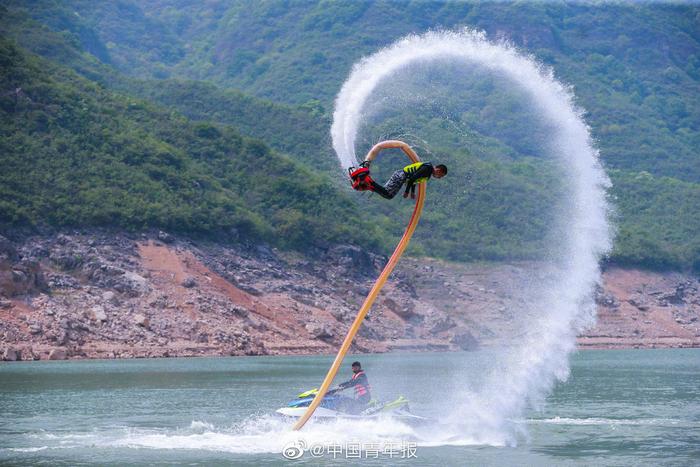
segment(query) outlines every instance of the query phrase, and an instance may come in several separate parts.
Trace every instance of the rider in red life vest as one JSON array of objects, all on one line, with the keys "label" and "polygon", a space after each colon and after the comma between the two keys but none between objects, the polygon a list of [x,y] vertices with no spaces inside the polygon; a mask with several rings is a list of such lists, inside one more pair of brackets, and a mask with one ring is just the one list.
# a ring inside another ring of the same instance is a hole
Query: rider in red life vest
[{"label": "rider in red life vest", "polygon": [[362,370],[360,362],[356,361],[352,363],[353,375],[351,379],[338,385],[338,390],[343,390],[352,387],[355,389],[355,398],[352,411],[358,413],[366,408],[371,399],[371,388],[366,375],[364,371]]}]

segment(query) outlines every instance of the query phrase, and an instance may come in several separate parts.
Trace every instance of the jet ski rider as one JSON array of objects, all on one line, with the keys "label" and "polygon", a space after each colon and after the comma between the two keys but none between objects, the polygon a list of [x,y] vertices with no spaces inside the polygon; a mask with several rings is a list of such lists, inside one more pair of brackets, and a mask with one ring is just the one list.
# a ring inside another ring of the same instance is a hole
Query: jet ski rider
[{"label": "jet ski rider", "polygon": [[355,399],[347,399],[348,410],[353,413],[359,413],[366,409],[371,399],[370,386],[368,379],[359,361],[356,361],[351,364],[353,375],[351,379],[338,385],[336,390],[341,391],[353,387],[355,388]]}]

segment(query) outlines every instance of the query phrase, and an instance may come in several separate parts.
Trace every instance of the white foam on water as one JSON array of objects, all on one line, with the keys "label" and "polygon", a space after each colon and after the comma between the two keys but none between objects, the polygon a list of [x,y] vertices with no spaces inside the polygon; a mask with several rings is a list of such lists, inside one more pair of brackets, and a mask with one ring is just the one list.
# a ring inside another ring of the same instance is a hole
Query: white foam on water
[{"label": "white foam on water", "polygon": [[7,450],[11,452],[30,453],[37,452],[45,450],[50,448],[47,446],[40,446],[40,447],[18,448],[7,448]]},{"label": "white foam on water", "polygon": [[207,422],[195,420],[190,423],[189,430],[190,430],[196,433],[211,431],[212,431],[216,428],[212,424]]},{"label": "white foam on water", "polygon": [[[350,445],[373,446],[381,450],[389,446],[398,446],[408,441],[421,445],[428,442],[421,432],[399,421],[389,418],[380,418],[372,420],[327,420],[320,422],[313,420],[300,432],[291,431],[292,421],[277,416],[259,416],[231,426],[218,426],[202,421],[194,421],[186,428],[107,427],[89,432],[49,433],[35,434],[34,438],[43,443],[41,447],[24,447],[12,448],[18,452],[32,452],[45,449],[78,449],[92,446],[134,449],[181,450],[197,450],[249,454],[282,453],[284,448],[291,445],[302,445],[309,449],[314,446],[327,448],[333,446],[345,448]],[[450,444],[481,444],[475,440],[448,440]]]},{"label": "white foam on water", "polygon": [[[648,425],[653,426],[670,426],[681,424],[686,425],[687,421],[676,419],[620,419],[598,418],[577,418],[555,417],[546,419],[529,419],[526,423],[535,424],[575,425],[587,426],[608,425],[619,425],[642,426]],[[699,426],[700,424],[695,424]]]},{"label": "white foam on water", "polygon": [[399,448],[409,442],[418,447],[449,445],[459,446],[488,444],[498,446],[503,445],[499,440],[482,437],[455,436],[449,429],[443,430],[436,424],[414,427],[389,417],[366,420],[356,420],[340,419],[319,421],[312,419],[301,432],[291,431],[292,421],[285,418],[269,415],[254,417],[231,426],[217,426],[204,421],[192,421],[188,427],[171,428],[118,426],[105,427],[87,432],[69,432],[65,433],[49,432],[36,433],[31,436],[39,446],[12,447],[10,451],[27,453],[50,449],[82,449],[87,447],[168,450],[196,450],[242,454],[281,454],[286,447],[302,445],[306,451],[314,447],[322,447],[326,451],[331,447],[347,448],[353,445],[385,451],[390,448]]},{"label": "white foam on water", "polygon": [[546,261],[544,279],[534,279],[528,292],[527,319],[523,324],[523,335],[509,345],[494,362],[484,382],[478,388],[470,387],[468,380],[455,385],[458,389],[445,396],[442,421],[451,427],[435,438],[483,439],[485,444],[514,445],[524,428],[512,420],[522,419],[527,409],[539,406],[556,382],[565,380],[569,373],[569,354],[575,350],[576,333],[595,321],[594,287],[600,282],[599,259],[611,249],[611,236],[606,189],[611,185],[602,167],[581,110],[575,105],[572,91],[556,80],[552,71],[506,42],[490,42],[483,33],[467,30],[457,32],[443,31],[408,36],[357,63],[337,96],[331,133],[334,147],[342,167],[357,166],[356,145],[359,130],[367,116],[365,112],[373,93],[381,85],[385,88],[392,83],[392,78],[417,66],[457,66],[460,62],[470,67],[477,66],[507,80],[523,91],[541,120],[549,130],[549,140],[541,142],[547,153],[563,169],[566,193],[556,210],[560,217],[552,228],[554,241]]}]

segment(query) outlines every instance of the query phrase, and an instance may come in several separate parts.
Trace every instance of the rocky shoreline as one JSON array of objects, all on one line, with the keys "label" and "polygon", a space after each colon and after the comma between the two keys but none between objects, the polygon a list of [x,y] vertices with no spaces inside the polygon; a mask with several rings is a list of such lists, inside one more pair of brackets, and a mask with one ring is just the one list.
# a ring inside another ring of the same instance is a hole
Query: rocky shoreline
[{"label": "rocky shoreline", "polygon": [[[217,355],[266,355],[334,353],[365,296],[385,259],[349,245],[339,245],[315,252],[314,259],[245,242],[227,246],[177,237],[161,232],[135,234],[103,231],[77,231],[9,239],[0,235],[0,355],[5,360],[27,360],[81,358],[134,358]],[[526,282],[533,265],[515,264],[459,264],[407,258],[403,260],[364,323],[352,350],[358,352],[469,350],[495,344],[519,333],[518,300],[511,292]],[[604,273],[604,288],[597,293],[598,323],[578,338],[580,348],[700,347],[700,285],[697,278],[682,274],[611,268]]]}]

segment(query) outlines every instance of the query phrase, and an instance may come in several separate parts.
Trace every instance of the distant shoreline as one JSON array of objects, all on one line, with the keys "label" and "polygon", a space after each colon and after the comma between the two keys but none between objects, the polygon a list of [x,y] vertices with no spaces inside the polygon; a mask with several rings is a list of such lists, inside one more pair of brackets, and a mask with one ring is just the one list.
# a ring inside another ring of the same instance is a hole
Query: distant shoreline
[{"label": "distant shoreline", "polygon": [[[129,360],[138,360],[172,358],[205,358],[248,357],[287,357],[292,356],[311,357],[315,356],[332,358],[336,354],[327,352],[319,353],[304,353],[241,355],[225,355],[218,353],[200,353],[196,352],[170,355],[156,355],[146,356],[132,350],[129,357],[116,356],[110,357],[100,355],[88,356],[76,354],[58,360],[66,361]],[[630,343],[626,341],[618,343],[608,341],[603,344],[578,344],[575,351],[587,351],[594,350],[598,351],[617,350],[645,350],[700,349],[700,345],[696,343],[685,343],[671,342],[666,341],[643,344]],[[466,351],[456,350],[402,350],[400,351],[378,352],[365,352],[360,354],[369,355],[380,355],[388,353],[399,354],[457,353]],[[7,363],[41,361],[57,361],[48,359],[24,359],[20,360],[0,360]]]},{"label": "distant shoreline", "polygon": [[[42,360],[264,355],[331,355],[336,351],[385,258],[351,245],[333,245],[313,260],[262,245],[222,245],[175,237],[164,232],[139,234],[86,232],[37,236],[14,242],[4,239],[5,259],[0,258],[0,360]],[[454,263],[426,258],[404,258],[373,308],[354,343],[354,353],[457,351],[505,345],[524,333],[523,300],[511,292],[526,287],[533,272],[544,275],[534,264],[521,263]],[[678,272],[657,272],[609,267],[603,273],[603,287],[596,291],[597,323],[577,339],[578,349],[700,348],[700,284],[696,277]]]}]

